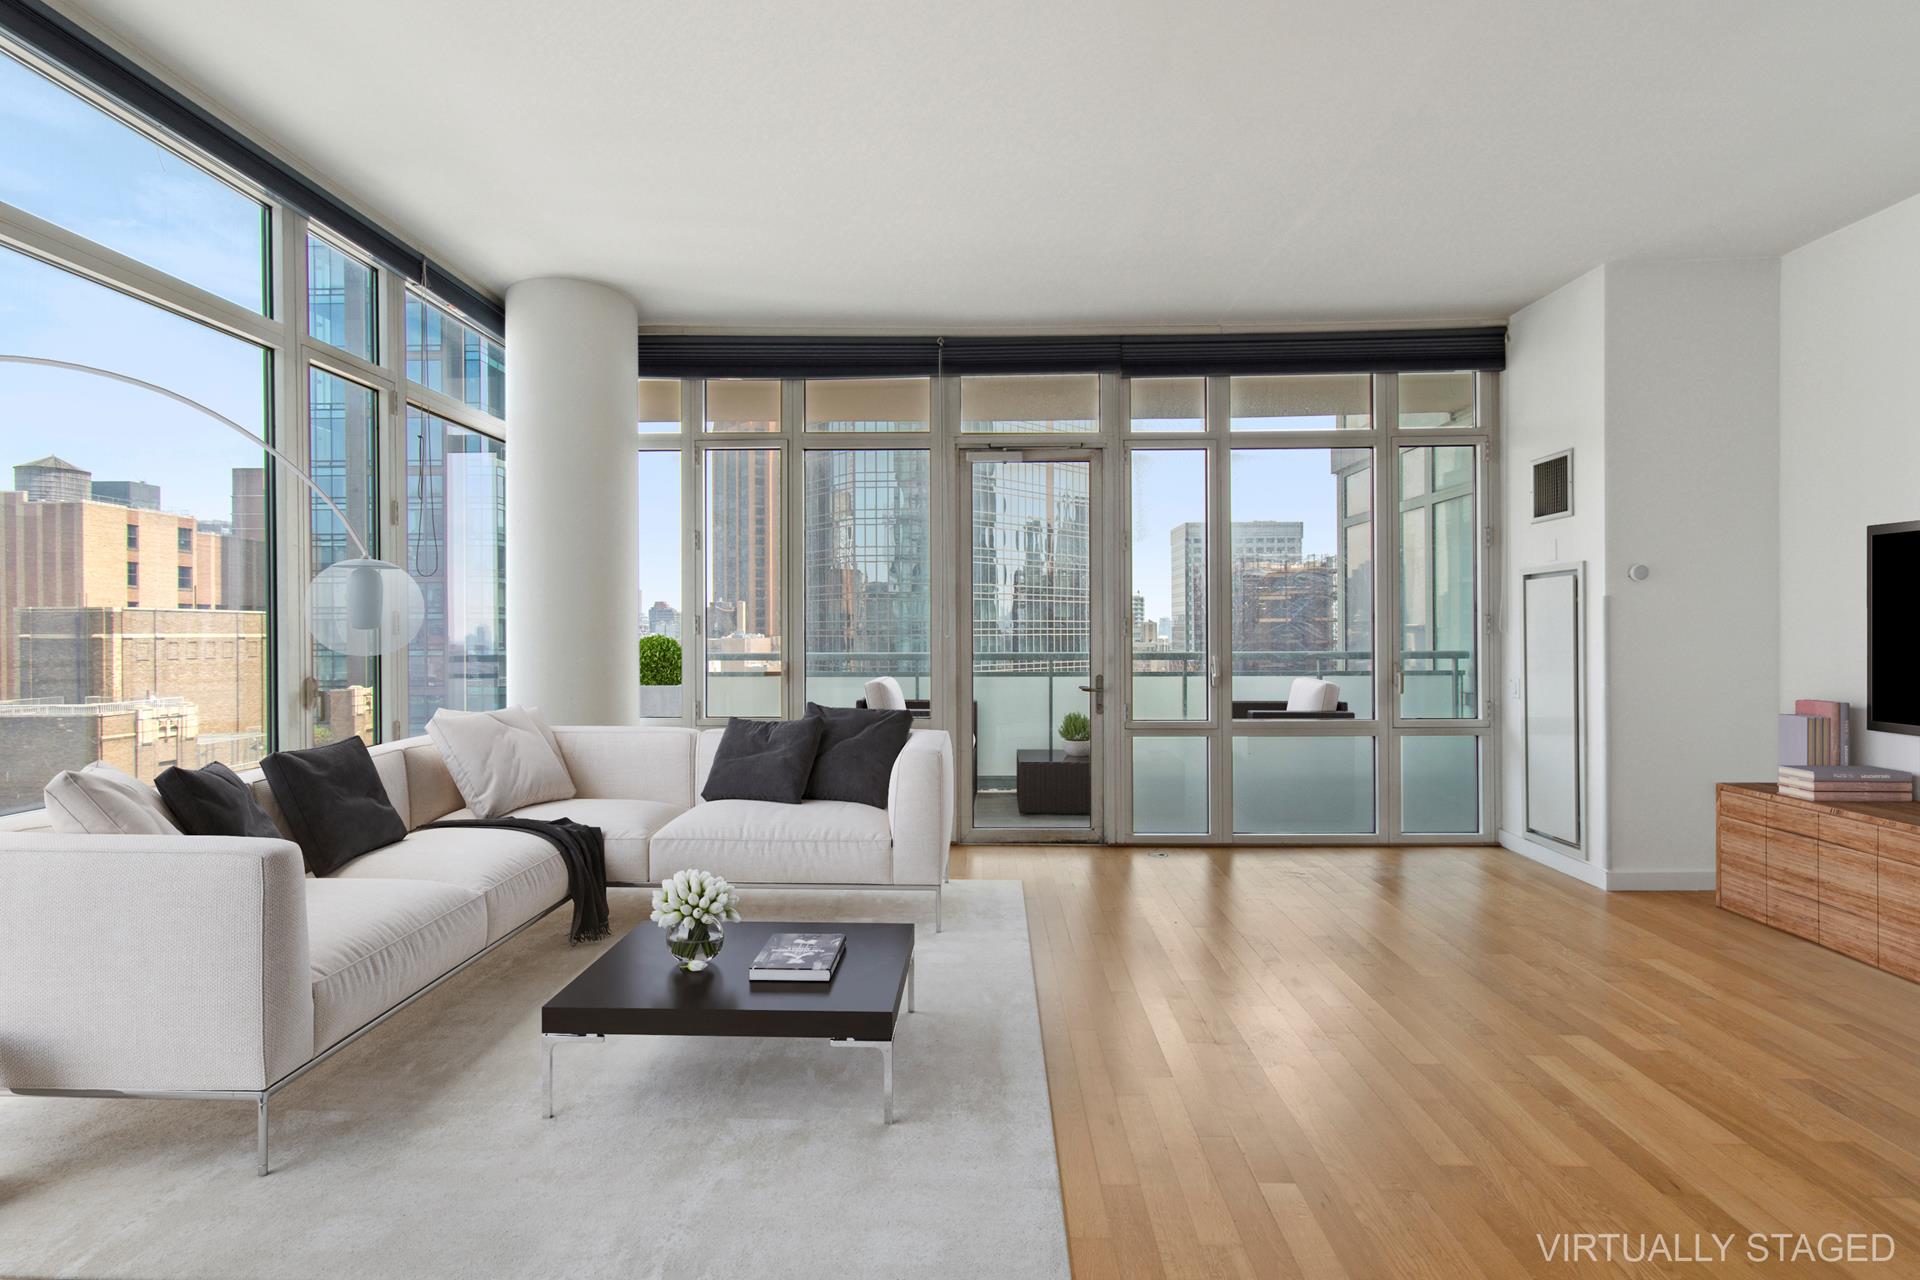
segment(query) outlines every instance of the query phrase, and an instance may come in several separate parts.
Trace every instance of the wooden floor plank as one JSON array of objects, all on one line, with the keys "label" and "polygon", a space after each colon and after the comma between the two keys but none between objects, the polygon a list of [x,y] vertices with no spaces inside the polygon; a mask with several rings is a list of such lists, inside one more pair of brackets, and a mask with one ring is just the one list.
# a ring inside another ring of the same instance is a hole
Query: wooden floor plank
[{"label": "wooden floor plank", "polygon": [[[1710,894],[1604,894],[1492,848],[1192,849],[978,846],[954,849],[953,876],[1021,880],[1026,896],[1070,1253],[1079,1277],[1307,1277],[1311,1280],[1509,1276],[1821,1274],[1744,1259],[1745,1232],[1888,1232],[1900,1254],[1894,1265],[1827,1271],[1873,1275],[1920,1271],[1920,987],[1714,908]],[[1741,1235],[1725,1266],[1548,1260],[1541,1243],[1565,1232],[1618,1232],[1690,1244],[1695,1234]]]}]

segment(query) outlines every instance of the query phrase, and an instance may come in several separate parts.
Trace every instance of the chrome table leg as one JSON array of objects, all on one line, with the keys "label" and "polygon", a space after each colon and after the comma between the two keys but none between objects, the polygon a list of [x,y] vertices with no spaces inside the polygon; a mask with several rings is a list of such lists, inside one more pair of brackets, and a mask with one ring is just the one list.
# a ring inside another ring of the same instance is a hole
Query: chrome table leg
[{"label": "chrome table leg", "polygon": [[554,1118],[553,1089],[553,1071],[554,1049],[560,1043],[576,1043],[590,1040],[604,1043],[605,1035],[580,1035],[542,1032],[544,1059],[543,1084],[545,1118]]},{"label": "chrome table leg", "polygon": [[910,955],[907,971],[907,1012],[915,1012],[915,969],[913,959]]},{"label": "chrome table leg", "polygon": [[269,1171],[269,1102],[267,1094],[263,1093],[258,1096],[257,1129],[257,1176],[266,1176]]},{"label": "chrome table leg", "polygon": [[888,1041],[868,1041],[849,1039],[833,1039],[828,1041],[830,1047],[843,1048],[865,1048],[878,1049],[881,1053],[883,1069],[883,1117],[886,1124],[893,1124],[893,1092],[892,1043]]}]

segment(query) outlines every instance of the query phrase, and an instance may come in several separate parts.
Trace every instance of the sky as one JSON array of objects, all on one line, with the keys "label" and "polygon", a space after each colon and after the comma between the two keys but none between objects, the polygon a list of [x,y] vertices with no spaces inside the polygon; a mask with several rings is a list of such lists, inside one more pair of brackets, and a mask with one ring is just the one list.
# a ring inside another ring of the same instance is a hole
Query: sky
[{"label": "sky", "polygon": [[638,472],[639,500],[639,564],[638,583],[643,613],[657,601],[663,600],[676,609],[683,609],[681,586],[681,494],[677,452],[642,451],[639,455]]}]

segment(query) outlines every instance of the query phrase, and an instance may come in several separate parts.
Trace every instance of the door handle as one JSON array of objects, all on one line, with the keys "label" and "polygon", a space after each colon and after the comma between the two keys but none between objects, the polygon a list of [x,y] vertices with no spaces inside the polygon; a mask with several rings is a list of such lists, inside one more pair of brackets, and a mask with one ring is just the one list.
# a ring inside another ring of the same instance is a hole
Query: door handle
[{"label": "door handle", "polygon": [[1092,694],[1094,714],[1099,714],[1103,712],[1104,706],[1103,698],[1104,684],[1104,676],[1096,674],[1092,678],[1092,684],[1078,686],[1079,691]]}]

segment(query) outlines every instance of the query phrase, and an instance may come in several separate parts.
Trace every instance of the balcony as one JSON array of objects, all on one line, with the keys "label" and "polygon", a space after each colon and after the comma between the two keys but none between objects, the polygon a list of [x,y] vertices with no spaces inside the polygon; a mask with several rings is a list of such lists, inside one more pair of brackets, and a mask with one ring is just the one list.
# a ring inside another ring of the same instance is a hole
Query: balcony
[{"label": "balcony", "polygon": [[[972,680],[976,717],[974,753],[977,784],[982,793],[1012,790],[1018,750],[1063,748],[1057,732],[1060,719],[1070,711],[1088,711],[1088,658],[1084,652],[979,656]],[[1358,721],[1375,719],[1373,651],[1266,651],[1236,652],[1231,681],[1232,696],[1245,700],[1285,700],[1294,679],[1308,675],[1336,683]],[[1189,722],[1207,718],[1207,655],[1189,650],[1137,654],[1131,680],[1131,716],[1134,721]],[[807,659],[806,698],[823,704],[849,706],[864,696],[864,683],[883,674],[896,678],[909,698],[935,698],[928,654],[871,652],[812,653]],[[1472,654],[1464,650],[1410,650],[1403,653],[1404,715],[1410,718],[1471,718],[1477,697]],[[783,655],[776,651],[713,658],[714,664],[736,669],[708,671],[706,705],[709,717],[780,715]],[[1109,713],[1121,710],[1110,700]]]}]

